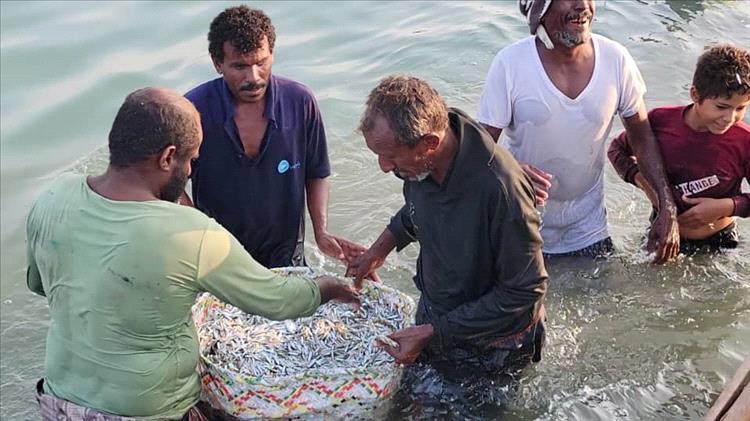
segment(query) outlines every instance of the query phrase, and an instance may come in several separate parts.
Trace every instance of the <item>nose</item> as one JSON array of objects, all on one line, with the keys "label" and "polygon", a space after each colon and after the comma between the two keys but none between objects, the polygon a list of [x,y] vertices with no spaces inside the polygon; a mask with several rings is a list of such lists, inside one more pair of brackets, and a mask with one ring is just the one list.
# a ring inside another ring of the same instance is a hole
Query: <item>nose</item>
[{"label": "nose", "polygon": [[594,4],[593,0],[572,0],[573,5],[572,5],[574,10],[580,13],[581,12],[585,10],[593,10],[594,6]]},{"label": "nose", "polygon": [[382,171],[386,173],[393,171],[396,167],[393,163],[381,157],[378,158],[378,163]]},{"label": "nose", "polygon": [[261,74],[261,70],[260,66],[254,65],[250,67],[250,72],[248,76],[250,82],[257,83],[261,81],[262,79]]}]

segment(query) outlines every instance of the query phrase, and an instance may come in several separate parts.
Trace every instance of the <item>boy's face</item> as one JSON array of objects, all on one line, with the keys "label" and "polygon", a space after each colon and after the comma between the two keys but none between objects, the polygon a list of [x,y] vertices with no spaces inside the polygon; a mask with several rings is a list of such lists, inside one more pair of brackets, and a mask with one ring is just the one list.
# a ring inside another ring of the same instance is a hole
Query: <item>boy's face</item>
[{"label": "boy's face", "polygon": [[694,102],[694,106],[698,119],[699,127],[704,128],[714,134],[720,135],[728,131],[731,126],[743,119],[748,106],[750,103],[750,93],[742,95],[736,93],[730,97],[726,97],[706,98],[701,101],[694,87],[691,87],[691,96]]}]

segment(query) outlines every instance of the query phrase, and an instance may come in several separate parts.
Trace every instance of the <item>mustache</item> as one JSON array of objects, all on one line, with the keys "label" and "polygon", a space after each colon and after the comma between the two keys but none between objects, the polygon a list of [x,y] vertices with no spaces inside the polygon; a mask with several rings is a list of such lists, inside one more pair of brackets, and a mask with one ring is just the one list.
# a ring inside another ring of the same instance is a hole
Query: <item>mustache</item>
[{"label": "mustache", "polygon": [[585,20],[583,19],[591,20],[593,16],[592,12],[586,11],[585,11],[581,13],[576,15],[570,15],[566,17],[566,21],[569,22],[575,20]]},{"label": "mustache", "polygon": [[241,86],[240,89],[242,91],[254,91],[265,88],[267,84],[265,83],[248,83],[246,84]]}]

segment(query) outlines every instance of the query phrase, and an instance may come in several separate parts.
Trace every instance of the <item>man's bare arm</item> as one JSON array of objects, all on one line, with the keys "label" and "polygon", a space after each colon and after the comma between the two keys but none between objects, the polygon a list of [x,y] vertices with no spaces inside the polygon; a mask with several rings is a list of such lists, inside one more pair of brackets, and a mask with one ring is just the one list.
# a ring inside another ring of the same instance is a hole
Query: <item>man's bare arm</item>
[{"label": "man's bare arm", "polygon": [[639,170],[645,179],[655,191],[658,199],[658,214],[651,227],[646,250],[656,252],[654,263],[663,263],[677,256],[679,252],[679,230],[677,220],[677,208],[674,202],[665,171],[661,152],[648,120],[648,116],[645,104],[641,102],[637,114],[623,119],[623,123],[639,166]]},{"label": "man's bare arm", "polygon": [[492,137],[496,144],[502,132],[502,128],[498,128],[482,123],[482,125],[488,133],[492,136]]}]

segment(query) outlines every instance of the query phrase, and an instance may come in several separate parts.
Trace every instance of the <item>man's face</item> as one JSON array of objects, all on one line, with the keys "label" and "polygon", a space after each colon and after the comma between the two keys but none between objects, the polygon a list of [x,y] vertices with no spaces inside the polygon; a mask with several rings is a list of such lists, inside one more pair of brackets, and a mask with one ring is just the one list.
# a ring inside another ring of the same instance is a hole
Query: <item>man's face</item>
[{"label": "man's face", "polygon": [[201,142],[199,140],[196,145],[192,146],[185,152],[184,156],[178,157],[169,179],[165,185],[160,189],[160,199],[171,202],[176,202],[185,189],[188,180],[192,172],[192,162],[197,159]]},{"label": "man's face", "polygon": [[369,149],[378,156],[378,164],[383,172],[392,172],[399,177],[413,181],[420,181],[426,178],[431,172],[430,161],[427,155],[427,145],[423,142],[413,147],[396,143],[395,136],[384,117],[378,115],[371,130],[363,134]]},{"label": "man's face", "polygon": [[699,127],[707,129],[711,133],[718,135],[722,134],[729,130],[734,124],[743,119],[748,106],[750,103],[750,94],[741,95],[735,94],[730,97],[705,98],[701,103],[695,99],[694,105],[698,121]]},{"label": "man's face", "polygon": [[570,48],[587,43],[591,36],[591,26],[595,10],[594,0],[553,0],[548,10],[545,14],[542,23],[555,44]]},{"label": "man's face", "polygon": [[260,48],[243,54],[239,51],[228,41],[224,42],[223,48],[224,56],[223,61],[219,62],[214,57],[213,61],[217,71],[222,75],[236,101],[253,103],[261,101],[264,97],[271,73],[273,61],[273,55],[269,48],[267,38],[264,37]]}]

